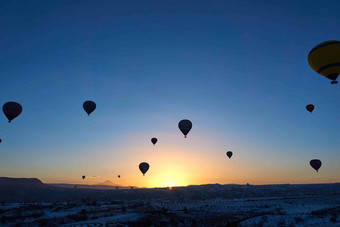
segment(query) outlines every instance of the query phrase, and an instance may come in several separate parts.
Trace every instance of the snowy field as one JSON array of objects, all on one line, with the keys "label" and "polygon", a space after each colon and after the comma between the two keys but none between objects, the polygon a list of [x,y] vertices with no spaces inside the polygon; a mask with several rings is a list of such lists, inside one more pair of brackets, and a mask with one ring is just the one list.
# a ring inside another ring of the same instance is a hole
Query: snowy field
[{"label": "snowy field", "polygon": [[0,226],[7,226],[340,226],[340,184],[325,185],[278,185],[256,186],[226,185],[212,185],[181,187],[170,189],[96,190],[78,190],[76,194],[70,189],[71,196],[64,201],[52,201],[53,195],[51,195],[51,201],[27,202],[14,203],[0,202]]}]

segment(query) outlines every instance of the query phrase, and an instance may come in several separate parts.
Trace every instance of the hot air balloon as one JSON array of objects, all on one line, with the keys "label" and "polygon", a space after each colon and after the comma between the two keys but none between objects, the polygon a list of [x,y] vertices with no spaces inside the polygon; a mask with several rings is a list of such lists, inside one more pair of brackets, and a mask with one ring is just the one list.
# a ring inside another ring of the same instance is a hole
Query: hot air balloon
[{"label": "hot air balloon", "polygon": [[85,176],[82,176],[83,181],[85,178]]},{"label": "hot air balloon", "polygon": [[308,57],[308,61],[309,65],[314,71],[327,78],[331,80],[331,84],[335,84],[338,83],[337,78],[340,73],[340,41],[332,40],[331,41],[327,41],[319,44],[316,46],[309,52]]},{"label": "hot air balloon", "polygon": [[228,151],[227,153],[226,151],[226,155],[230,158],[229,159],[231,158],[233,154],[232,151]]},{"label": "hot air balloon", "polygon": [[314,159],[310,161],[310,163],[311,167],[317,171],[317,173],[322,164],[320,160],[318,159]]},{"label": "hot air balloon", "polygon": [[153,144],[154,145],[157,143],[158,139],[156,138],[152,138],[151,141]]},{"label": "hot air balloon", "polygon": [[120,178],[120,175],[118,175],[118,178]]},{"label": "hot air balloon", "polygon": [[306,107],[307,111],[311,112],[312,113],[314,109],[314,105],[312,104],[308,104]]},{"label": "hot air balloon", "polygon": [[143,174],[144,177],[146,175],[144,174],[148,171],[149,167],[149,164],[145,162],[143,162],[139,164],[139,168],[140,170]]},{"label": "hot air balloon", "polygon": [[15,102],[8,102],[3,105],[3,111],[6,116],[7,117],[9,121],[8,121],[9,123],[15,118],[20,115],[22,111],[22,107],[19,103]]},{"label": "hot air balloon", "polygon": [[179,128],[184,135],[185,137],[185,139],[187,134],[188,134],[192,127],[192,124],[190,120],[184,119],[185,120],[181,120],[178,125]]},{"label": "hot air balloon", "polygon": [[0,144],[2,141],[2,139],[0,139]]},{"label": "hot air balloon", "polygon": [[96,103],[92,101],[86,101],[83,103],[83,107],[86,112],[88,115],[89,116],[96,108]]}]

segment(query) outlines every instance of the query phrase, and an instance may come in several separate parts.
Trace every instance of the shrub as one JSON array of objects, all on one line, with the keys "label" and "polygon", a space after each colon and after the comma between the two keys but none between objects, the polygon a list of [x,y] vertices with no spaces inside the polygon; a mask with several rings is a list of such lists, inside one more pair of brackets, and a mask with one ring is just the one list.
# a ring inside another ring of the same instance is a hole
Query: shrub
[{"label": "shrub", "polygon": [[332,217],[330,219],[331,222],[336,223],[337,221],[337,216],[336,215],[332,215]]},{"label": "shrub", "polygon": [[86,214],[87,213],[86,209],[83,209],[78,213],[82,214]]},{"label": "shrub", "polygon": [[36,219],[45,215],[46,214],[42,211],[34,213],[31,215],[34,219]]},{"label": "shrub", "polygon": [[188,210],[186,206],[185,208],[184,206],[183,211],[185,214],[188,214]]},{"label": "shrub", "polygon": [[300,217],[296,217],[294,218],[295,222],[296,223],[300,223],[304,220]]},{"label": "shrub", "polygon": [[284,218],[282,218],[277,222],[278,226],[286,226],[286,222]]}]

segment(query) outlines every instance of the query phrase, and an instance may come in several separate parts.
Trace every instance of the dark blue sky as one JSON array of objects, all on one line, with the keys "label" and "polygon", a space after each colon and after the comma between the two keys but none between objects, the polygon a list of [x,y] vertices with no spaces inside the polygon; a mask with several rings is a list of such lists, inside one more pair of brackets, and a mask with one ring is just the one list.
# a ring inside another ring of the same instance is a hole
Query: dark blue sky
[{"label": "dark blue sky", "polygon": [[[46,181],[79,181],[82,174],[97,175],[105,179],[111,177],[113,172],[125,172],[128,179],[123,183],[151,186],[163,185],[167,183],[157,183],[164,173],[160,167],[168,165],[160,154],[168,152],[179,175],[182,170],[176,164],[179,159],[185,160],[182,164],[195,167],[204,165],[211,171],[201,178],[192,169],[186,170],[192,174],[185,179],[175,181],[176,175],[172,176],[170,166],[167,173],[175,184],[208,183],[242,183],[248,181],[257,183],[332,182],[340,180],[340,156],[339,85],[331,86],[329,80],[312,71],[307,62],[308,51],[319,43],[328,40],[339,40],[340,17],[338,1],[282,1],[278,3],[271,1],[13,1],[1,1],[0,6],[0,105],[8,101],[17,101],[23,105],[23,113],[9,125],[4,115],[0,119],[0,136],[3,140],[0,149],[0,174],[7,176],[38,177]],[[139,162],[152,160],[150,171],[159,178],[143,183],[135,178]],[[177,126],[178,121],[184,118],[192,120],[194,126],[187,141],[183,141]],[[86,100],[94,100],[97,104],[97,110],[88,118],[81,105]],[[323,162],[322,170],[317,177],[308,165],[309,159],[320,158]],[[227,168],[224,158],[226,150],[235,150],[235,166]],[[154,151],[149,140],[154,136],[159,137],[160,150]],[[219,172],[221,168],[241,173],[231,178]],[[317,107],[312,115],[304,107],[311,102]],[[192,161],[191,156],[196,156],[196,162]],[[212,157],[208,164],[205,157]]]}]

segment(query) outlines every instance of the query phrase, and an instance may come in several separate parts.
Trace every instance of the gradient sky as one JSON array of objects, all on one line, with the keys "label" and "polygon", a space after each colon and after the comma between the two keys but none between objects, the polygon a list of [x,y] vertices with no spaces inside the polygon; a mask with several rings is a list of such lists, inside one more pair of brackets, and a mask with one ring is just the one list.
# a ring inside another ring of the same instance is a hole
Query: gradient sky
[{"label": "gradient sky", "polygon": [[[339,1],[282,1],[278,3],[267,1],[66,1],[0,1],[0,104],[10,101],[18,101],[23,107],[23,113],[9,125],[4,114],[0,115],[0,175],[10,177],[36,177],[47,183],[55,182],[96,184],[109,179],[116,184],[146,187],[216,183],[225,184],[234,183],[243,184],[302,183],[340,182],[340,105],[340,85],[331,85],[329,80],[317,74],[308,66],[307,55],[314,46],[323,41],[340,39]],[[180,119],[191,119],[193,127],[186,140],[178,128]],[[89,118],[83,109],[82,102],[93,99],[97,104],[97,109]],[[309,160],[318,158],[324,163],[318,174],[309,165]],[[138,165],[145,160],[151,166],[145,177],[139,172]],[[304,109],[309,102],[317,106],[312,114]],[[224,153],[231,149],[235,155],[229,160]],[[156,136],[159,141],[154,147],[149,140]],[[82,175],[99,177],[81,181]]]}]

